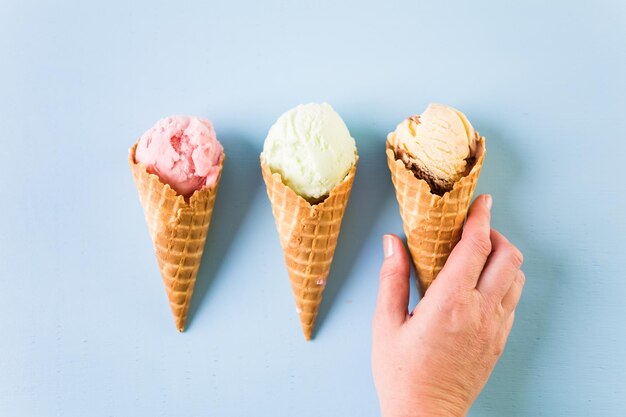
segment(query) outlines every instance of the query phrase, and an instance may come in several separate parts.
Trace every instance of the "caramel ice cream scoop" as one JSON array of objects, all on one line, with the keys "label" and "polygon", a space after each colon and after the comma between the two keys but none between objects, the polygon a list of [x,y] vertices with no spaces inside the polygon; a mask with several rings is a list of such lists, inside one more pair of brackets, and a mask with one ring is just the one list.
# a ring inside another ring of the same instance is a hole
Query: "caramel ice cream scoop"
[{"label": "caramel ice cream scoop", "polygon": [[478,136],[463,113],[451,107],[440,104],[430,104],[422,114],[412,116],[400,123],[394,132],[389,135],[388,141],[394,149],[397,158],[402,160],[408,168],[414,171],[417,177],[425,180],[430,186],[433,193],[441,195],[452,189],[455,183],[468,173],[472,166]]}]

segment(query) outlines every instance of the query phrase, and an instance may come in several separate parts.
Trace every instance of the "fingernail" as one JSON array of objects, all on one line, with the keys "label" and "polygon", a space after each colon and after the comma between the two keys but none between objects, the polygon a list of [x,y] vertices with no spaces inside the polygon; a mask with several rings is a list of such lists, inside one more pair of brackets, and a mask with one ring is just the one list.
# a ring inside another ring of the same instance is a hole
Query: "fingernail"
[{"label": "fingernail", "polygon": [[392,236],[388,235],[384,235],[383,239],[383,243],[384,257],[387,258],[393,255],[394,251],[394,244]]},{"label": "fingernail", "polygon": [[487,206],[489,210],[491,210],[493,202],[493,199],[491,195],[487,194],[486,196],[485,194],[485,200],[486,206]]}]

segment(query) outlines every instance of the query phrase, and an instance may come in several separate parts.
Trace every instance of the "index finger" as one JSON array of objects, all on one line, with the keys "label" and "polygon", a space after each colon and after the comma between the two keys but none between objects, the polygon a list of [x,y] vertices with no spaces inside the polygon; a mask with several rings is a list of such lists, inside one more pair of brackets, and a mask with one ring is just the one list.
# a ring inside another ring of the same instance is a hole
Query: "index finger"
[{"label": "index finger", "polygon": [[451,253],[433,286],[439,282],[438,287],[474,289],[492,248],[490,236],[490,226],[492,199],[491,195],[481,195],[475,199],[469,210],[467,220],[463,230],[462,237]]}]

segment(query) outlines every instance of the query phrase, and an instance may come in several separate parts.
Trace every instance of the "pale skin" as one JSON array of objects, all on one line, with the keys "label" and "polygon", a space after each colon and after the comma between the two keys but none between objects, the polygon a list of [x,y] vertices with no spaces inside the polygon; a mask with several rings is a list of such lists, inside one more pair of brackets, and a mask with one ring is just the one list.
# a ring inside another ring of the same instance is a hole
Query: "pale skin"
[{"label": "pale skin", "polygon": [[396,235],[385,235],[383,239],[384,259],[380,274],[380,286],[373,324],[372,368],[383,417],[452,417],[465,416],[487,381],[496,363],[503,352],[514,321],[515,311],[526,279],[521,269],[523,258],[521,252],[502,235],[490,227],[492,199],[488,194],[477,197],[470,208],[461,241],[457,244],[437,278],[413,311],[408,313],[409,291],[409,258],[402,242]]}]

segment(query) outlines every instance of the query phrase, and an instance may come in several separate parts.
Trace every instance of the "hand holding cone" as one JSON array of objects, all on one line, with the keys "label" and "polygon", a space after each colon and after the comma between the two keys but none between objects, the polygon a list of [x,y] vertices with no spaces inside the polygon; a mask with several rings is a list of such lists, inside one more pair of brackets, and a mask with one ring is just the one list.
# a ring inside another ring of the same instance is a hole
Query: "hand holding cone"
[{"label": "hand holding cone", "polygon": [[[476,133],[463,114],[453,109],[452,110],[461,115],[460,119],[467,127],[467,133],[473,148],[470,156],[468,169],[458,180],[454,181],[451,189],[444,192],[440,195],[434,192],[429,182],[433,183],[432,178],[418,178],[414,170],[408,168],[396,153],[398,142],[395,131],[388,135],[386,150],[387,159],[399,206],[404,230],[422,294],[426,291],[443,267],[453,248],[460,239],[463,225],[483,164],[485,155],[485,139]],[[414,116],[406,121],[410,124],[419,123],[419,118]],[[414,124],[410,130],[414,137],[416,133]]]}]

